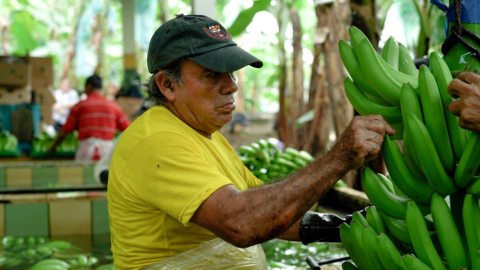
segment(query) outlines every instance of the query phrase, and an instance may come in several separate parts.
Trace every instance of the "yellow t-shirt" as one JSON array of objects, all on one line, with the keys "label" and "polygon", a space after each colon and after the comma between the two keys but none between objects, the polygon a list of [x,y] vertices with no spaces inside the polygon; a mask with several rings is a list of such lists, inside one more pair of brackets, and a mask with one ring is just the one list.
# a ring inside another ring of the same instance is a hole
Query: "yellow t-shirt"
[{"label": "yellow t-shirt", "polygon": [[202,243],[215,238],[214,234],[206,229],[190,222],[192,216],[204,200],[222,186],[233,184],[239,191],[263,185],[243,164],[225,138],[218,132],[213,133],[211,140],[203,137],[175,116],[164,106],[154,106],[133,122],[122,135],[114,152],[109,172],[108,191],[108,205],[112,242],[112,251],[114,255],[114,264],[117,269],[138,269],[196,247]]}]

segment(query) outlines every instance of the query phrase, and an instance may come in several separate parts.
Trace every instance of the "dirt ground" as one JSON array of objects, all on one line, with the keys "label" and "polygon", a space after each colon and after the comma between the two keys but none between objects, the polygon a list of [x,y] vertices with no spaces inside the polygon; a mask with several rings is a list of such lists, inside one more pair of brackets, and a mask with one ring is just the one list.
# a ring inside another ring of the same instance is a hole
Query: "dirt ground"
[{"label": "dirt ground", "polygon": [[249,144],[253,142],[256,142],[261,139],[277,138],[277,133],[274,129],[274,115],[265,113],[259,114],[250,113],[245,115],[247,119],[247,125],[245,126],[239,123],[235,124],[233,121],[223,127],[220,131],[225,138],[227,139],[234,149],[241,145]]}]

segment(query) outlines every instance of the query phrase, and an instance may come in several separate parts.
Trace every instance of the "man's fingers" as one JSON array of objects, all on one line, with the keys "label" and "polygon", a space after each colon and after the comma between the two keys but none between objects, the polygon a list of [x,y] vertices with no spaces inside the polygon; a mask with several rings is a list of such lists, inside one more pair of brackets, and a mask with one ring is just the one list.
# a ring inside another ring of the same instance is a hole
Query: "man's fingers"
[{"label": "man's fingers", "polygon": [[462,105],[462,100],[456,100],[458,101],[454,101],[449,104],[448,109],[453,115],[459,116],[461,112]]},{"label": "man's fingers", "polygon": [[476,84],[480,83],[480,76],[472,72],[461,72],[457,78],[458,79],[466,83],[471,84]]},{"label": "man's fingers", "polygon": [[368,130],[365,131],[366,140],[369,141],[373,142],[379,145],[381,145],[383,142],[384,138],[384,134],[380,134],[376,132]]},{"label": "man's fingers", "polygon": [[382,135],[382,137],[387,133],[391,135],[395,135],[395,130],[387,123],[381,115],[368,115],[367,118],[369,122],[368,123],[366,127],[369,130],[374,131]]},{"label": "man's fingers", "polygon": [[459,121],[459,126],[464,129],[469,130],[475,130],[475,128],[478,128],[475,124],[469,121],[465,121],[464,119],[460,118]]},{"label": "man's fingers", "polygon": [[365,157],[365,160],[371,160],[375,159],[378,155],[380,151],[382,145],[375,142],[367,140],[366,142],[365,140],[365,147],[367,154]]},{"label": "man's fingers", "polygon": [[464,97],[466,91],[470,90],[471,88],[470,84],[467,83],[459,79],[455,79],[453,80],[452,80],[447,89],[450,95],[454,98],[460,98]]}]

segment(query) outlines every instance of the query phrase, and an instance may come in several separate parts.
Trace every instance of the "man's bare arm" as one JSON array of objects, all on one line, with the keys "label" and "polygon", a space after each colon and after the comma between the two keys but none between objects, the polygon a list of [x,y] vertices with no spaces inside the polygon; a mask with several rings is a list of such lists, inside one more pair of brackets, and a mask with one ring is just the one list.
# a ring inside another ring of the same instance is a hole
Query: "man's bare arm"
[{"label": "man's bare arm", "polygon": [[[366,160],[373,159],[378,155],[385,133],[394,134],[394,130],[379,116],[356,116],[339,140],[329,152],[315,160],[296,174],[283,181],[262,187],[239,192],[232,184],[219,189],[203,202],[190,221],[211,231],[224,240],[239,247],[246,247],[278,237],[291,228],[320,197],[326,191],[339,179],[351,169],[357,168]],[[284,237],[292,239],[296,238],[290,230]]]}]

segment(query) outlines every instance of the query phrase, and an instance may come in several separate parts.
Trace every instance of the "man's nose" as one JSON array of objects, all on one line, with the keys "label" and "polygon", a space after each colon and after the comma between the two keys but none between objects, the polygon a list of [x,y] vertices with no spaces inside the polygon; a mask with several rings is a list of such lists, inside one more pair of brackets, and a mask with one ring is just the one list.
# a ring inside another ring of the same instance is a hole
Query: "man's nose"
[{"label": "man's nose", "polygon": [[223,73],[222,83],[223,85],[222,90],[222,94],[231,94],[235,93],[238,89],[237,83],[236,82],[236,78],[234,74],[232,73]]}]

